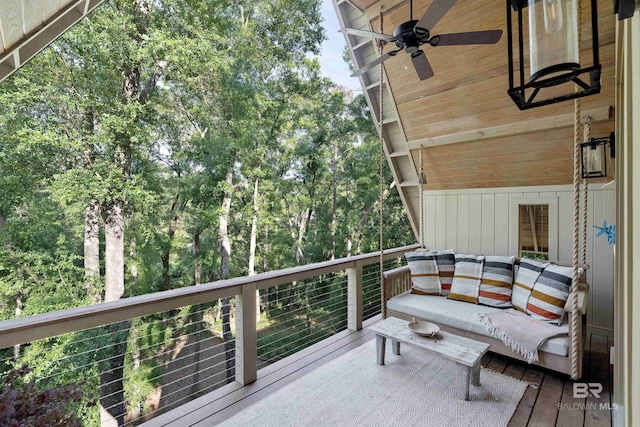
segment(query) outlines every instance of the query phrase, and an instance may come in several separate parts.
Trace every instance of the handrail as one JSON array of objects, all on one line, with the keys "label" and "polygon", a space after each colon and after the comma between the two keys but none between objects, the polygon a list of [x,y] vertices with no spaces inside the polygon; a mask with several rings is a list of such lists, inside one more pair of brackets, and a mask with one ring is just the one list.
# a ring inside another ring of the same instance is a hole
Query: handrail
[{"label": "handrail", "polygon": [[[377,263],[379,259],[379,251],[371,253],[274,271],[183,288],[127,298],[116,301],[58,311],[21,318],[0,321],[0,349],[22,344],[41,339],[101,326],[151,314],[177,309],[185,306],[199,304],[234,295],[242,295],[244,287],[253,287],[262,289],[334,272]],[[417,244],[386,250],[383,255],[385,259],[398,257],[421,246]]]}]

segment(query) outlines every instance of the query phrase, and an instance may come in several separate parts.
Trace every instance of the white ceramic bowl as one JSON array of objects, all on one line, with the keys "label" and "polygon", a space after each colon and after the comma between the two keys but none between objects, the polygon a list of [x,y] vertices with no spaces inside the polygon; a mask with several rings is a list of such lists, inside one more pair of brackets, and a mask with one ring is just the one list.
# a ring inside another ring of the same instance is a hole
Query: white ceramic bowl
[{"label": "white ceramic bowl", "polygon": [[434,337],[440,330],[439,326],[435,324],[429,322],[423,321],[415,321],[408,324],[408,327],[415,333],[421,336],[428,337]]}]

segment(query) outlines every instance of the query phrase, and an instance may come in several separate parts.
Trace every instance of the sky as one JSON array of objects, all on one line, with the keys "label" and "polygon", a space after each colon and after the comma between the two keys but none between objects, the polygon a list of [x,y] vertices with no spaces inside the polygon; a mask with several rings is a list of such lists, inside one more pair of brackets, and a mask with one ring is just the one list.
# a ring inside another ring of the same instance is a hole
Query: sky
[{"label": "sky", "polygon": [[323,43],[321,53],[318,58],[323,75],[330,78],[336,83],[354,91],[362,91],[358,79],[350,77],[350,72],[347,65],[342,59],[342,55],[345,45],[345,40],[343,34],[338,32],[340,28],[337,18],[336,13],[331,0],[323,0],[322,5],[322,13],[324,20],[323,25],[326,32],[327,40]]}]

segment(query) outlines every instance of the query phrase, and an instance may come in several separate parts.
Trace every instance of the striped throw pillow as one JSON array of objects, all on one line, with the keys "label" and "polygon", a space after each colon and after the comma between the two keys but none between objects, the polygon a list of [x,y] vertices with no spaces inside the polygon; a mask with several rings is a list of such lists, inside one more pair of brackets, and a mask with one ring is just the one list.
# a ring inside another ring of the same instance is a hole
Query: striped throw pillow
[{"label": "striped throw pillow", "polygon": [[[573,271],[572,267],[563,267],[551,264],[545,268],[536,281],[527,304],[527,313],[536,319],[553,323],[558,324],[562,323],[565,311],[564,309],[572,283]],[[582,274],[581,270],[578,274]]]},{"label": "striped throw pillow", "polygon": [[507,308],[512,307],[511,300],[513,281],[513,273],[516,256],[509,257],[503,256],[486,256],[484,263],[478,299],[480,304],[501,308]]},{"label": "striped throw pillow", "polygon": [[438,273],[438,269],[434,253],[427,251],[406,252],[405,257],[408,263],[411,275],[412,285],[411,293],[423,295],[440,295],[441,287]]},{"label": "striped throw pillow", "polygon": [[527,303],[535,283],[541,273],[548,264],[548,263],[541,262],[529,259],[525,257],[521,259],[520,265],[514,282],[511,301],[514,308],[525,313],[527,312]]},{"label": "striped throw pillow", "polygon": [[455,252],[452,248],[448,250],[437,252],[435,256],[438,267],[439,275],[441,286],[441,295],[446,296],[450,293],[455,267]]},{"label": "striped throw pillow", "polygon": [[477,304],[480,284],[481,281],[484,256],[480,256],[461,254],[455,254],[455,267],[451,290],[447,298],[450,299],[463,301]]}]

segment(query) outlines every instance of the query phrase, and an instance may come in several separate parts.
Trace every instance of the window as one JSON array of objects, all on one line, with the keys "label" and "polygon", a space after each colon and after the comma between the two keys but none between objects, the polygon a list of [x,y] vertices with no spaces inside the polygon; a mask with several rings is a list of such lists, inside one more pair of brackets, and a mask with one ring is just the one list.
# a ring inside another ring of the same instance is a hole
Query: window
[{"label": "window", "polygon": [[519,234],[518,245],[520,258],[525,256],[529,258],[541,260],[549,260],[549,205],[545,204],[521,204],[518,205],[519,211],[519,226],[518,224]]},{"label": "window", "polygon": [[[542,197],[530,196],[525,193],[524,197],[511,196],[509,203],[509,254],[524,256],[553,261],[559,261],[558,255],[559,245],[559,197]],[[568,228],[569,214],[565,213],[562,217],[564,222],[564,227]],[[563,247],[570,243],[565,237],[562,243]],[[535,232],[535,242],[533,230]]]}]

